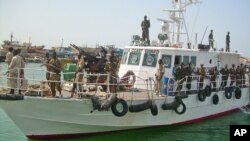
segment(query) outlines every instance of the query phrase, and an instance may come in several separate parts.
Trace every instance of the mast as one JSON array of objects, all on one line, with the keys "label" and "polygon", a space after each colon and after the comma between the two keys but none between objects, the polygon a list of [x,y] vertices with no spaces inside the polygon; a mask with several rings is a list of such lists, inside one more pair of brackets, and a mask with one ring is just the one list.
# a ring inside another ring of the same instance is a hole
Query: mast
[{"label": "mast", "polygon": [[[172,32],[169,32],[168,35],[172,34],[172,39],[169,39],[170,45],[172,46],[181,48],[183,43],[179,41],[182,34],[188,36],[187,31],[188,31],[186,25],[184,17],[184,14],[186,10],[186,7],[193,4],[199,3],[199,1],[197,0],[172,0],[173,8],[174,9],[168,10],[162,10],[168,12],[169,12],[169,16],[171,20],[169,20],[157,19],[163,22],[171,23],[172,25]],[[184,23],[185,27],[184,25],[185,30],[182,31],[181,27]],[[189,43],[189,37],[187,37]],[[168,37],[170,37],[169,35]]]}]

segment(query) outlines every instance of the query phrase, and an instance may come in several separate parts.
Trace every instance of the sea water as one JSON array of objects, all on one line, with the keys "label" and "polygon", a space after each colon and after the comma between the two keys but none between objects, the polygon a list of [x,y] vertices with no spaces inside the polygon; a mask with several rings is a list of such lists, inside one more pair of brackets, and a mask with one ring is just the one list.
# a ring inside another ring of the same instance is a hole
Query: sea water
[{"label": "sea water", "polygon": [[[233,113],[229,115],[219,118],[206,120],[202,122],[190,124],[171,126],[166,126],[158,127],[143,129],[117,132],[105,134],[96,135],[92,136],[73,139],[67,139],[63,140],[61,138],[60,141],[229,141],[229,129],[230,125],[250,125],[250,109],[242,109],[238,111],[240,112]],[[25,77],[36,79],[45,79],[45,74],[41,72],[35,72],[31,70],[26,70]],[[34,63],[28,63],[25,68],[31,68],[41,70],[45,70],[45,67],[40,64]],[[6,72],[7,67],[5,63],[0,63],[0,72]],[[7,139],[1,138],[0,141],[4,141]],[[34,140],[28,140],[31,141],[36,141]],[[9,127],[4,127],[7,128]]]}]

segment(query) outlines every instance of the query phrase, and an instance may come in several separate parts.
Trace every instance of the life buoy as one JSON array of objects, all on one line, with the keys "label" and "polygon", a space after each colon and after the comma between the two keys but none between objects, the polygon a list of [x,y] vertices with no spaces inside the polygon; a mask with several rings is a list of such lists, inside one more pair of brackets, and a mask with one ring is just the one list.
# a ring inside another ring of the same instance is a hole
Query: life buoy
[{"label": "life buoy", "polygon": [[199,90],[198,93],[198,98],[201,102],[205,101],[206,97],[205,92],[204,90]]},{"label": "life buoy", "polygon": [[[177,114],[179,114],[179,115],[185,113],[186,110],[186,105],[184,103],[180,103],[179,106],[176,107],[176,108],[174,109]],[[182,107],[182,108],[179,107]],[[180,109],[181,109],[181,110]],[[180,111],[179,110],[180,110]]]},{"label": "life buoy", "polygon": [[210,85],[207,85],[204,90],[205,91],[205,95],[209,97],[210,96],[212,92],[211,87]]},{"label": "life buoy", "polygon": [[158,115],[158,109],[156,104],[152,102],[150,106],[151,114],[154,116]]},{"label": "life buoy", "polygon": [[213,104],[217,105],[219,102],[219,98],[217,94],[214,94],[212,100],[213,100]]},{"label": "life buoy", "polygon": [[128,106],[126,101],[122,99],[118,99],[112,104],[111,109],[113,114],[119,117],[123,116],[127,113],[128,109]]},{"label": "life buoy", "polygon": [[233,88],[231,87],[225,87],[225,96],[227,99],[231,99],[232,97]]},{"label": "life buoy", "polygon": [[[127,71],[123,76],[121,79],[121,81],[124,85],[125,83],[125,87],[130,88],[133,86],[136,80],[136,79],[135,75],[133,71]],[[132,80],[131,78],[132,76]]]},{"label": "life buoy", "polygon": [[236,87],[235,92],[235,97],[236,99],[240,99],[242,95],[241,89],[238,87]]}]

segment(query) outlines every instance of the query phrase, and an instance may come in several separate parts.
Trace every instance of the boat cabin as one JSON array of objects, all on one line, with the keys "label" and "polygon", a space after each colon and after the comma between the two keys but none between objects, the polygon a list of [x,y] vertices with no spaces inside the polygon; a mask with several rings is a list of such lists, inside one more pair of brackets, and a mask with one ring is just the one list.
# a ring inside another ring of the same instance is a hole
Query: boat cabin
[{"label": "boat cabin", "polygon": [[[218,66],[216,67],[219,69],[227,64],[229,69],[232,64],[239,65],[240,55],[235,53],[210,50],[205,51],[198,49],[188,49],[182,48],[164,47],[142,46],[127,46],[124,50],[120,65],[119,73],[118,74],[121,79],[128,71],[133,71],[134,75],[140,78],[147,79],[150,77],[154,78],[158,65],[158,59],[162,59],[165,68],[165,72],[164,76],[169,78],[173,76],[173,72],[174,68],[178,67],[182,62],[185,65],[192,64],[194,74],[202,63],[206,69],[206,73],[212,67]],[[135,80],[135,87],[145,89],[145,84],[142,85],[140,81]]]}]

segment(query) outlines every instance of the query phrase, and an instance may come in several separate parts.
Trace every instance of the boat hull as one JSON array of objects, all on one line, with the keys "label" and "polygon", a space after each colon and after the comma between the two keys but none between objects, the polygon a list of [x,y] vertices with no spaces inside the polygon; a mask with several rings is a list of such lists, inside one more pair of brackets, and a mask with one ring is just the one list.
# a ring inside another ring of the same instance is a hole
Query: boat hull
[{"label": "boat hull", "polygon": [[[193,122],[198,122],[204,119],[224,115],[234,111],[241,107],[249,105],[249,88],[242,88],[242,97],[238,100],[234,96],[230,99],[226,98],[223,91],[217,92],[213,92],[211,96],[206,98],[204,102],[198,100],[197,94],[188,95],[188,98],[183,99],[183,102],[186,106],[186,112],[180,115],[173,110],[163,110],[161,107],[164,102],[172,102],[175,97],[168,97],[167,99],[160,97],[155,97],[155,102],[158,108],[158,115],[154,116],[151,114],[150,109],[140,112],[133,113],[129,112],[125,115],[121,117],[118,117],[113,114],[111,110],[105,111],[99,111],[97,110],[92,113],[89,112],[93,109],[91,100],[87,99],[65,99],[53,98],[31,97],[26,96],[24,100],[16,101],[10,101],[0,100],[0,106],[26,135],[31,138],[36,139],[59,138],[68,136],[68,137],[93,134],[108,132],[141,128],[166,125],[190,123]],[[213,104],[213,95],[217,94],[219,98],[219,104]],[[143,103],[146,99],[142,100],[133,101],[133,104]],[[132,102],[128,100],[127,102],[129,106]]]}]

